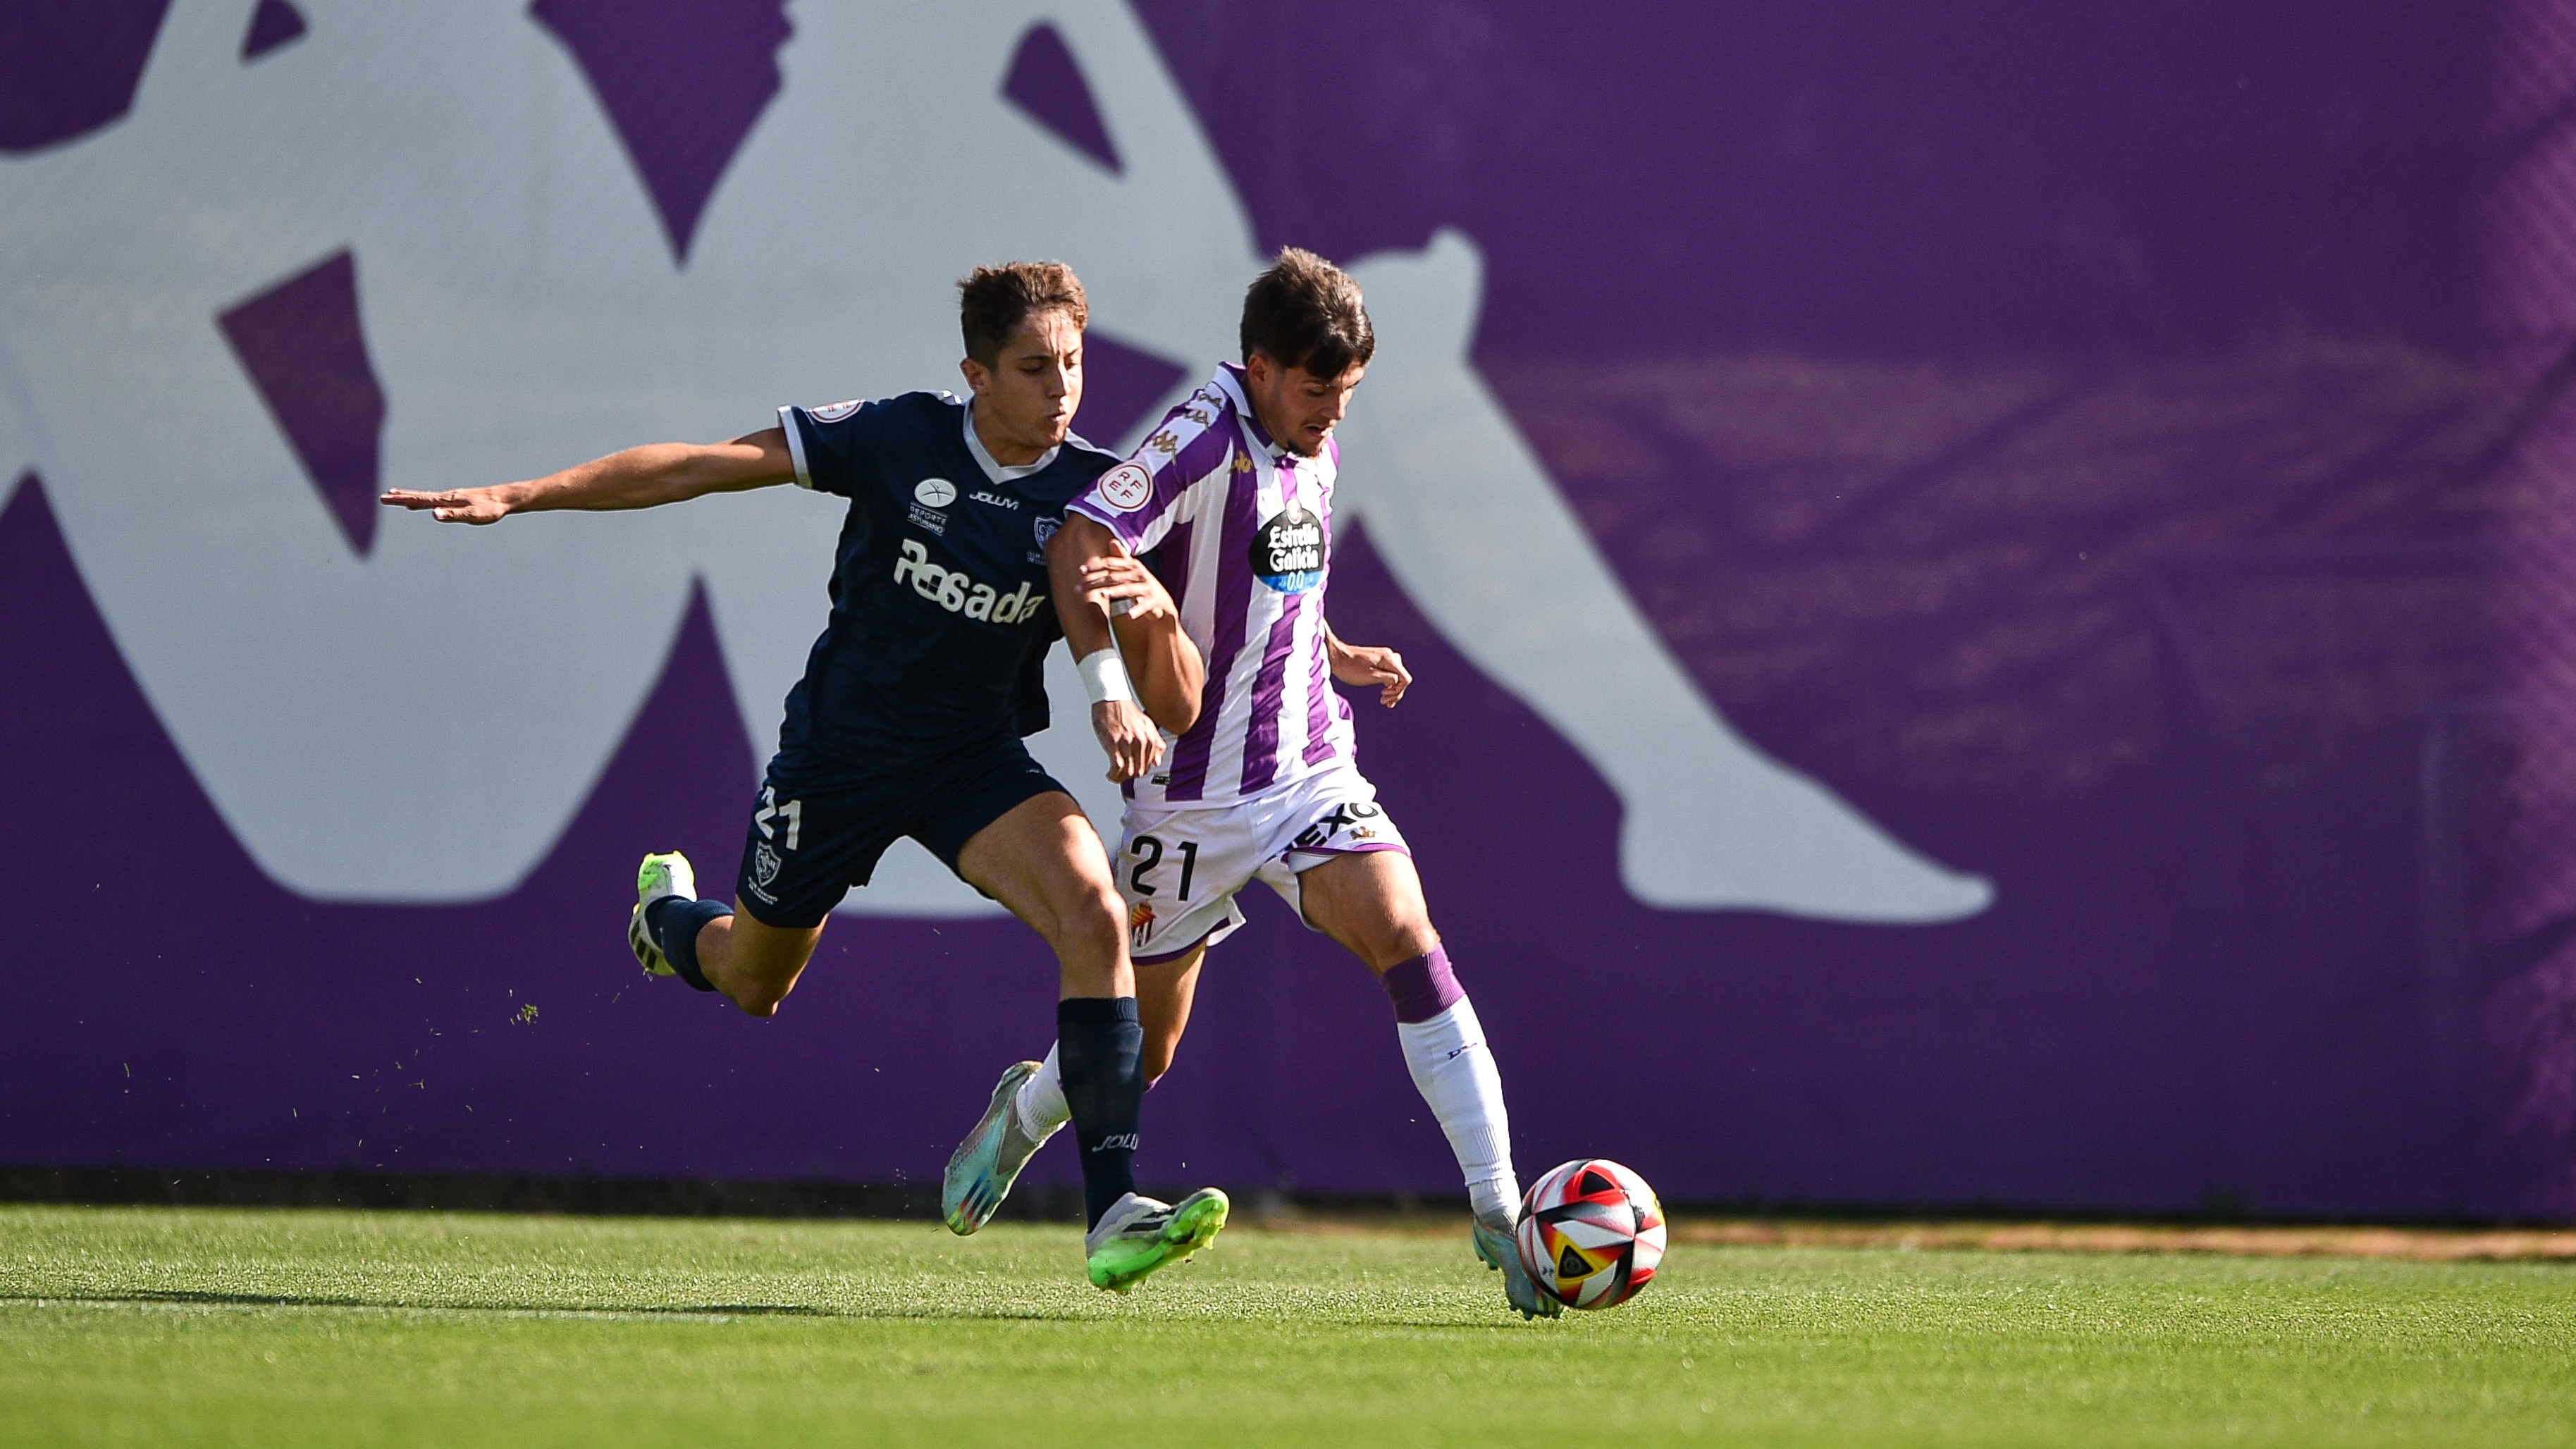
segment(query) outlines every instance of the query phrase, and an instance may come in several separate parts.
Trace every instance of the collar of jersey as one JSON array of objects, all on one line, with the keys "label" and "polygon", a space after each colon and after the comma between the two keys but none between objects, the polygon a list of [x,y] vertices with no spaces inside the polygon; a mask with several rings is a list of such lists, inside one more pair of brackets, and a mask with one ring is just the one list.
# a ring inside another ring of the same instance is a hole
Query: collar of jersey
[{"label": "collar of jersey", "polygon": [[1223,362],[1214,380],[1231,400],[1246,433],[1267,455],[1274,467],[1295,467],[1305,460],[1273,441],[1261,424],[1244,388],[1244,370],[1239,364]]},{"label": "collar of jersey", "polygon": [[1061,445],[1049,449],[1031,464],[1007,467],[998,463],[981,441],[973,424],[972,411],[973,401],[970,397],[961,409],[964,440],[968,449],[990,482],[998,485],[1029,476],[1042,470],[1054,461],[1061,449]]}]

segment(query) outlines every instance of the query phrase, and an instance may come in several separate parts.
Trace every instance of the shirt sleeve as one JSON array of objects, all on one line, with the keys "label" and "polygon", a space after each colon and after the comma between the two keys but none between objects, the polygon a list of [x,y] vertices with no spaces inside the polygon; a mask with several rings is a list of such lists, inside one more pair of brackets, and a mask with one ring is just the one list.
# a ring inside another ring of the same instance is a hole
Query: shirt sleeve
[{"label": "shirt sleeve", "polygon": [[1176,525],[1193,520],[1210,490],[1199,485],[1212,477],[1222,483],[1233,462],[1227,431],[1208,427],[1182,442],[1165,429],[1148,438],[1130,458],[1107,471],[1068,508],[1108,527],[1133,555],[1141,555],[1159,545]]},{"label": "shirt sleeve", "polygon": [[795,481],[800,487],[854,498],[866,441],[876,422],[882,404],[850,401],[819,407],[781,406],[777,412],[795,467]]}]

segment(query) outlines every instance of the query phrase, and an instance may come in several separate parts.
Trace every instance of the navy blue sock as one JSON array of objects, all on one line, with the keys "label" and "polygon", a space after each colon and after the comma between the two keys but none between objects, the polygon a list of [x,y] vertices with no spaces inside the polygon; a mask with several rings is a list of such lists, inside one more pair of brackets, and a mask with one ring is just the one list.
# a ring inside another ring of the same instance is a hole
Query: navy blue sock
[{"label": "navy blue sock", "polygon": [[693,900],[670,895],[654,901],[645,910],[645,925],[680,978],[701,993],[716,990],[704,976],[697,955],[697,935],[710,920],[735,913],[731,906],[719,900]]},{"label": "navy blue sock", "polygon": [[1080,1156],[1085,1188],[1087,1223],[1094,1226],[1121,1197],[1134,1190],[1133,1168],[1144,1085],[1141,1076],[1142,1034],[1135,997],[1071,998],[1059,1001],[1059,1072]]}]

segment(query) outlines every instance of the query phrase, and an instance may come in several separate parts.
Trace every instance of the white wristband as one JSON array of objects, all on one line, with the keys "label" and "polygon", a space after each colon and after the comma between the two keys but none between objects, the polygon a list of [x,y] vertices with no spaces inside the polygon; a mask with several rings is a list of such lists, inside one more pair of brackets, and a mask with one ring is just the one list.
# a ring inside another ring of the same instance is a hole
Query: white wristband
[{"label": "white wristband", "polygon": [[1078,667],[1091,703],[1097,704],[1115,700],[1133,702],[1136,696],[1119,652],[1115,647],[1104,647],[1078,660]]}]

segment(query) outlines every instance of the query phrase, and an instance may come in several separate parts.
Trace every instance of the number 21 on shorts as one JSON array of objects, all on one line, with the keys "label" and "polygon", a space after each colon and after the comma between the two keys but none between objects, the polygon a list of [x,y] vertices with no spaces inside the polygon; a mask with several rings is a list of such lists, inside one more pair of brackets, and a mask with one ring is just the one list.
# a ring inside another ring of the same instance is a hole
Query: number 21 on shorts
[{"label": "number 21 on shorts", "polygon": [[[1167,850],[1165,842],[1153,835],[1137,835],[1128,846],[1130,855],[1136,858],[1129,875],[1129,887],[1139,897],[1154,897],[1159,888],[1149,879],[1165,861]],[[1179,854],[1179,872],[1175,900],[1188,902],[1199,848],[1196,842],[1175,840],[1170,848]]]}]

